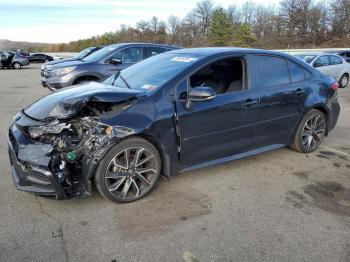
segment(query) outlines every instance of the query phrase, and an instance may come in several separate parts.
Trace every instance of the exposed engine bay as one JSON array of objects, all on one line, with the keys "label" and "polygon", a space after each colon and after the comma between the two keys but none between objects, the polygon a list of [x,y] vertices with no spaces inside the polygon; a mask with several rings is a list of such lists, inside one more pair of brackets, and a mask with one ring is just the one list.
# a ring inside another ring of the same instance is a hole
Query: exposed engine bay
[{"label": "exposed engine bay", "polygon": [[[56,198],[68,198],[91,193],[91,187],[90,179],[94,172],[99,160],[108,150],[113,145],[121,138],[134,132],[128,128],[108,125],[101,122],[101,117],[115,116],[135,103],[137,99],[133,98],[126,101],[116,103],[89,101],[70,103],[68,105],[62,102],[56,105],[53,110],[59,110],[62,117],[48,117],[39,121],[33,118],[23,110],[17,117],[13,126],[10,130],[9,136],[13,146],[21,140],[26,142],[19,143],[16,154],[16,159],[10,155],[12,164],[17,163],[21,170],[17,171],[18,174],[22,171],[30,172],[31,175],[26,174],[24,179],[37,185],[50,187],[54,184],[60,187],[59,193],[55,193]],[[55,192],[57,192],[57,186],[55,186]]]}]

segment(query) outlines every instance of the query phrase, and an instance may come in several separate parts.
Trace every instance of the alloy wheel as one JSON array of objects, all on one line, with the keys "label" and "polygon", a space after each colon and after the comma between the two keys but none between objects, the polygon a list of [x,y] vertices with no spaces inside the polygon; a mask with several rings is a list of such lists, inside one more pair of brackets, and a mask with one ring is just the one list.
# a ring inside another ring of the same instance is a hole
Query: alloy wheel
[{"label": "alloy wheel", "polygon": [[343,89],[344,88],[347,86],[348,82],[349,79],[347,75],[343,75],[343,76],[340,81],[340,85]]},{"label": "alloy wheel", "polygon": [[15,69],[20,69],[21,67],[22,66],[18,63],[14,63],[13,66]]},{"label": "alloy wheel", "polygon": [[311,151],[315,149],[322,142],[325,132],[325,121],[324,117],[319,114],[315,114],[317,115],[312,115],[305,123],[302,132],[302,145],[309,151]]},{"label": "alloy wheel", "polygon": [[112,158],[107,167],[105,175],[105,182],[108,192],[118,199],[131,201],[144,195],[151,189],[157,178],[158,171],[159,168],[156,163],[154,155],[148,150],[142,147],[129,147],[119,152]]}]

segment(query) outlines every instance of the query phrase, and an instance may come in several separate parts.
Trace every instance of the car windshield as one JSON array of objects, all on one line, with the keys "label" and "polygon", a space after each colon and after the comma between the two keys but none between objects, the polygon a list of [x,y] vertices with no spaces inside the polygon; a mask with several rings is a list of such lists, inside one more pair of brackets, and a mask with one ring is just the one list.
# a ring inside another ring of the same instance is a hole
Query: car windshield
[{"label": "car windshield", "polygon": [[296,57],[305,62],[309,64],[310,63],[316,58],[316,55],[296,55]]},{"label": "car windshield", "polygon": [[83,61],[88,62],[96,62],[103,58],[111,52],[112,52],[118,48],[118,46],[108,46],[99,50],[84,58]]},{"label": "car windshield", "polygon": [[203,56],[190,54],[178,54],[164,53],[147,59],[124,70],[118,75],[113,76],[107,79],[104,83],[109,85],[113,85],[117,87],[135,89],[149,91],[153,91],[167,82],[179,73],[183,71]]},{"label": "car windshield", "polygon": [[83,50],[76,55],[72,57],[74,58],[72,59],[81,59],[85,57],[93,48],[87,48]]}]

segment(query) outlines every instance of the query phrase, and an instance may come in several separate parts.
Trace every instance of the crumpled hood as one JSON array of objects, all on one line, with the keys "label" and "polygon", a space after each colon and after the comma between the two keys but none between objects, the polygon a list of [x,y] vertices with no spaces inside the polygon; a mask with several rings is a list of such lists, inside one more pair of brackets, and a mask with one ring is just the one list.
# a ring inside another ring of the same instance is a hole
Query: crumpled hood
[{"label": "crumpled hood", "polygon": [[[143,96],[147,93],[141,90],[135,90],[124,88],[120,88],[95,82],[89,82],[91,83],[74,86],[62,89],[54,92],[38,100],[26,108],[24,109],[24,113],[30,117],[37,120],[43,120],[49,117],[58,118],[67,118],[76,114],[84,103],[90,101],[100,102],[117,103],[125,101],[134,98]],[[65,115],[66,111],[71,113]],[[60,112],[62,112],[61,117]]]}]

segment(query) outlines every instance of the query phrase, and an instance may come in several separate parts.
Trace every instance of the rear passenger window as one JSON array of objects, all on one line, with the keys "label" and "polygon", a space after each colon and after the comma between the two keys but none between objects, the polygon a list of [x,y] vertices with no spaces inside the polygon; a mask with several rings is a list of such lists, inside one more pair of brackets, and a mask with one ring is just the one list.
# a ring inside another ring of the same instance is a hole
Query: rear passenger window
[{"label": "rear passenger window", "polygon": [[291,79],[292,82],[299,82],[304,80],[305,78],[305,70],[299,66],[292,62],[288,61],[287,60],[287,64],[288,66]]},{"label": "rear passenger window", "polygon": [[339,57],[333,56],[328,57],[331,59],[329,59],[330,61],[330,65],[333,65],[342,64],[342,59]]},{"label": "rear passenger window", "polygon": [[145,58],[146,58],[162,53],[168,51],[167,49],[158,47],[147,47],[146,50]]},{"label": "rear passenger window", "polygon": [[267,87],[280,85],[287,84],[290,82],[288,69],[287,66],[285,59],[277,57],[270,56],[266,56],[260,55],[262,56],[256,56],[256,59],[260,75],[261,86],[263,87]]}]

